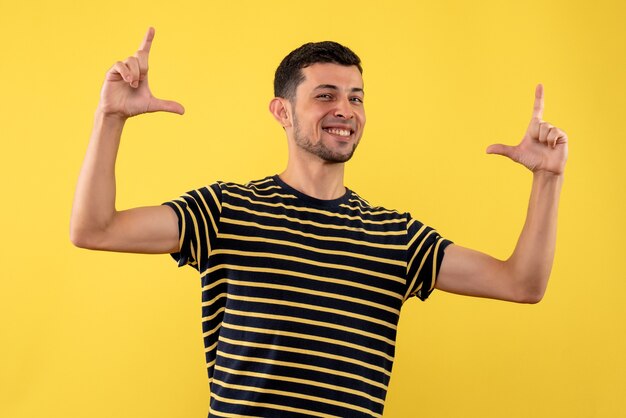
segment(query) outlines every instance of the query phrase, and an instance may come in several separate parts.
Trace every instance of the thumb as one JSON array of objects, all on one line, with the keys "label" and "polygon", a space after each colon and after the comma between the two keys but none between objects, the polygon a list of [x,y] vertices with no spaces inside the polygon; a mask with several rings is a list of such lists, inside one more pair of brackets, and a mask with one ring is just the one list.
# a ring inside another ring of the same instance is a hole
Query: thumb
[{"label": "thumb", "polygon": [[180,115],[184,114],[185,110],[183,106],[179,103],[174,101],[158,99],[153,97],[148,108],[147,112],[156,112],[161,111],[180,114]]},{"label": "thumb", "polygon": [[508,157],[508,158],[515,159],[514,156],[516,153],[516,147],[502,144],[493,144],[486,148],[486,154],[496,154]]}]

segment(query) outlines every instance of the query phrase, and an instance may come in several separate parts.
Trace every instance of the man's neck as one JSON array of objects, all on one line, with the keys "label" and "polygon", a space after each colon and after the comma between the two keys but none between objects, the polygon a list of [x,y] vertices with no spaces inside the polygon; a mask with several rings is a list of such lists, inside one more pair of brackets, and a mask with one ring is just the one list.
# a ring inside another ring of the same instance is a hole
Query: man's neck
[{"label": "man's neck", "polygon": [[345,194],[346,190],[343,184],[344,176],[344,163],[330,163],[319,161],[314,162],[316,163],[297,164],[290,160],[285,171],[278,176],[290,186],[299,191],[311,197],[323,200],[330,200],[340,198]]}]

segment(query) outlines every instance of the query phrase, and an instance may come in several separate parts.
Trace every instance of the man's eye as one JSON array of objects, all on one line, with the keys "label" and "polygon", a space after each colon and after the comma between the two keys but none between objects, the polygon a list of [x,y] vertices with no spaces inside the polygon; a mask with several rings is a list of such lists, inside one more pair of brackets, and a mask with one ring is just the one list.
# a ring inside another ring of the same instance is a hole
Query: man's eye
[{"label": "man's eye", "polygon": [[317,98],[326,99],[331,99],[332,96],[329,94],[321,94],[317,96]]},{"label": "man's eye", "polygon": [[363,99],[359,97],[353,97],[352,99],[351,97],[351,101],[359,103],[363,103]]}]

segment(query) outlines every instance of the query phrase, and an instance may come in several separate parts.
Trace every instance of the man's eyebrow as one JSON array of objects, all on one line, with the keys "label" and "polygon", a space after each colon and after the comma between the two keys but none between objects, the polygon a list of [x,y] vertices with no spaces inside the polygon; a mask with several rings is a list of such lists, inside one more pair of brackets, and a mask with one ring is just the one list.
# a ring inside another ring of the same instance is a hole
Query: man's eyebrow
[{"label": "man's eyebrow", "polygon": [[[314,90],[330,89],[333,90],[338,90],[340,89],[336,86],[331,84],[321,84],[314,88]],[[354,87],[349,90],[352,92],[357,92],[364,93],[364,89],[362,88]]]}]

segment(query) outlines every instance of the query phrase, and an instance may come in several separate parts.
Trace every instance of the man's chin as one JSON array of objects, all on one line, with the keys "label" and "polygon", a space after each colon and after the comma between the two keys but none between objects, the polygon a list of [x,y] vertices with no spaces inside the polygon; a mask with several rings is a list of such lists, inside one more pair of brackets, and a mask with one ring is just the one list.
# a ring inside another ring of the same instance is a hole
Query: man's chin
[{"label": "man's chin", "polygon": [[326,162],[329,163],[343,163],[347,162],[353,157],[354,153],[354,148],[350,153],[346,154],[333,153],[324,155],[317,155],[321,158]]},{"label": "man's chin", "polygon": [[297,136],[296,141],[297,145],[304,150],[316,156],[325,162],[331,164],[344,163],[350,160],[354,154],[358,144],[356,143],[351,144],[345,143],[338,146],[338,144],[326,144],[322,141],[312,144],[308,139],[299,139]]}]

